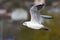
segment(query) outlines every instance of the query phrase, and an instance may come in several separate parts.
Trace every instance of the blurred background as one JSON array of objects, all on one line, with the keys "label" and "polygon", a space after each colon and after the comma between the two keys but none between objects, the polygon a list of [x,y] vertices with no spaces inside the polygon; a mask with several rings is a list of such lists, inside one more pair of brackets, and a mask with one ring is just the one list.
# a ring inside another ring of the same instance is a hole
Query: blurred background
[{"label": "blurred background", "polygon": [[33,30],[24,26],[22,26],[22,23],[25,21],[29,21],[30,20],[30,16],[29,11],[30,8],[33,4],[34,0],[0,0],[0,40],[60,40],[60,0],[46,0],[46,6],[45,7],[41,12],[42,15],[49,15],[55,17],[53,19],[47,20],[45,21],[44,25],[50,28],[52,30],[50,32],[43,30]]}]

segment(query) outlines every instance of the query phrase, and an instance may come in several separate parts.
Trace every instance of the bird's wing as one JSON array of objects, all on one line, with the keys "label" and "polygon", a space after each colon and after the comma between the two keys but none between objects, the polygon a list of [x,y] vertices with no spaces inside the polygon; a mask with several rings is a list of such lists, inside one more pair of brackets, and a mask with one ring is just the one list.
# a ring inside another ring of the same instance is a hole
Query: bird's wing
[{"label": "bird's wing", "polygon": [[[36,22],[40,19],[38,19],[40,16],[39,11],[38,13],[37,7],[33,6],[32,7],[30,10],[31,20],[32,21],[36,21]],[[38,16],[39,16],[39,17],[38,18]]]},{"label": "bird's wing", "polygon": [[31,7],[30,12],[31,17],[31,21],[39,22],[40,16],[39,8],[40,9],[44,6],[42,5],[35,5]]},{"label": "bird's wing", "polygon": [[44,18],[40,16],[39,22],[40,24],[45,22],[45,19]]},{"label": "bird's wing", "polygon": [[45,19],[52,19],[53,17],[52,16],[44,15],[39,15]]},{"label": "bird's wing", "polygon": [[40,17],[39,21],[40,19],[39,23],[44,23],[46,19],[52,19],[52,16],[44,15],[40,15]]}]

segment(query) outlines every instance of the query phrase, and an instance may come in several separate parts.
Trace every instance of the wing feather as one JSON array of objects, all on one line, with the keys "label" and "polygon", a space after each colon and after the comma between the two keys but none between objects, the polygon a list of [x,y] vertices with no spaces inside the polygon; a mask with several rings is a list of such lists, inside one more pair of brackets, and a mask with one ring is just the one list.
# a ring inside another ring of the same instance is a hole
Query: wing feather
[{"label": "wing feather", "polygon": [[30,9],[31,21],[33,21],[37,22],[39,20],[40,14],[38,10],[37,11],[37,7],[34,6],[33,5],[31,9]]},{"label": "wing feather", "polygon": [[31,20],[32,21],[39,22],[40,20],[40,13],[39,8],[41,10],[42,7],[43,9],[43,4],[38,4],[40,5],[33,5],[30,10]]}]

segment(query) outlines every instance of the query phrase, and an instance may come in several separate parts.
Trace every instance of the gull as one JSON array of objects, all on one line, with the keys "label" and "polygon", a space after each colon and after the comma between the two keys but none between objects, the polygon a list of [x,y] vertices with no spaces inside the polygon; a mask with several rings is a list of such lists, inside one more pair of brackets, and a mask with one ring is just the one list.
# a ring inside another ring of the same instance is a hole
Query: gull
[{"label": "gull", "polygon": [[38,10],[41,10],[44,6],[44,4],[41,4],[37,5],[33,5],[30,9],[31,20],[23,23],[23,25],[29,27],[27,28],[36,29],[43,29],[48,30],[48,27],[47,27],[42,24],[44,21],[44,19],[51,19],[52,17],[53,16],[41,15],[40,16],[40,11]]}]

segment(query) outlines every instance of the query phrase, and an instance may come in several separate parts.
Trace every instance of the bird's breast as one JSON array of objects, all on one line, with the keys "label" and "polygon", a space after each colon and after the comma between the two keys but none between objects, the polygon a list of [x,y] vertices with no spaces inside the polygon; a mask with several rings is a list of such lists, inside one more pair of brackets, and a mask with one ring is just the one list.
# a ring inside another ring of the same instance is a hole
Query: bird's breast
[{"label": "bird's breast", "polygon": [[40,29],[43,25],[36,23],[29,23],[28,26],[29,28],[36,29]]}]

